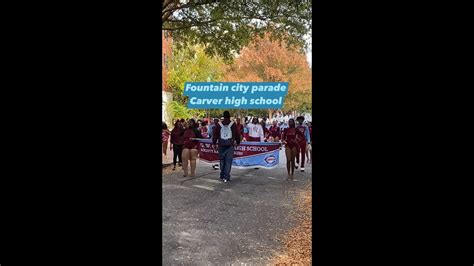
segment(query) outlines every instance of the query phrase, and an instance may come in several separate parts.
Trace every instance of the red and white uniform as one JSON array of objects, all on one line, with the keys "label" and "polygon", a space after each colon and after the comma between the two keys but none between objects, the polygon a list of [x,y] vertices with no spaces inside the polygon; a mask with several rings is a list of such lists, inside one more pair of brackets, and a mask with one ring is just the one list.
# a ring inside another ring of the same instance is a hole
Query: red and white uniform
[{"label": "red and white uniform", "polygon": [[264,132],[262,126],[259,124],[248,124],[247,127],[249,131],[249,136],[247,140],[249,141],[260,142],[264,142]]}]

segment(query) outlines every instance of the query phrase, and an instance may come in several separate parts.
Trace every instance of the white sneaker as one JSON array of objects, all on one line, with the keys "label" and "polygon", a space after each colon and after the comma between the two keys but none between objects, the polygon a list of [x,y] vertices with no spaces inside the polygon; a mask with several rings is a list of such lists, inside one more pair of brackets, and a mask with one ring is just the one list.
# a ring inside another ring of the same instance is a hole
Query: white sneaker
[{"label": "white sneaker", "polygon": [[301,172],[304,172],[304,167],[301,167]]}]

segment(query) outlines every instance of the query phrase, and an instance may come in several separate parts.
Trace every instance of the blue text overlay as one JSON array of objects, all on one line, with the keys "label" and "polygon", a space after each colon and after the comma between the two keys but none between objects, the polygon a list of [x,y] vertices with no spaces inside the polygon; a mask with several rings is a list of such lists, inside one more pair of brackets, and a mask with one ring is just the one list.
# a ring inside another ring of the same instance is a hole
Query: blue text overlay
[{"label": "blue text overlay", "polygon": [[188,108],[201,109],[280,109],[283,107],[284,99],[288,92],[288,82],[186,82],[184,86],[184,95],[189,97]]}]

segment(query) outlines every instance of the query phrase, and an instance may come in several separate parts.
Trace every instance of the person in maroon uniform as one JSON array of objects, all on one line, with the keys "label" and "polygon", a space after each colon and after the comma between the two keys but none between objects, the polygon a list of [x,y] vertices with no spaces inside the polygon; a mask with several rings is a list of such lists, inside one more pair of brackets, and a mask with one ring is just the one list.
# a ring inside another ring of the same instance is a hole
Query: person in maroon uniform
[{"label": "person in maroon uniform", "polygon": [[296,129],[302,133],[304,137],[305,138],[299,138],[298,142],[299,146],[299,153],[296,158],[296,169],[298,168],[298,164],[301,162],[301,172],[304,172],[305,155],[306,153],[307,145],[310,143],[309,130],[307,126],[303,124],[304,120],[304,116],[300,116],[296,118],[298,125],[297,124]]},{"label": "person in maroon uniform", "polygon": [[200,141],[192,140],[192,138],[203,138],[198,128],[198,124],[196,123],[194,119],[189,119],[186,127],[183,134],[183,153],[182,151],[183,163],[184,177],[188,176],[188,162],[190,163],[191,169],[191,177],[194,177],[196,168],[196,162],[198,154],[199,142]]},{"label": "person in maroon uniform", "polygon": [[241,118],[236,118],[236,122],[235,126],[236,126],[238,132],[239,132],[241,140],[242,141],[244,134],[244,126],[245,125],[241,124]]},{"label": "person in maroon uniform", "polygon": [[266,126],[266,120],[264,119],[262,119],[261,123],[260,123],[262,127],[263,131],[263,133],[265,141],[267,141],[269,137],[270,133],[267,127]]},{"label": "person in maroon uniform", "polygon": [[278,122],[275,120],[274,120],[272,125],[269,130],[269,141],[272,142],[277,142],[280,140],[281,134],[280,127],[278,126]]},{"label": "person in maroon uniform", "polygon": [[182,154],[184,138],[183,139],[184,129],[181,120],[177,120],[173,129],[171,132],[171,141],[170,139],[171,144],[170,148],[173,152],[173,170],[175,170],[177,161],[178,158],[179,160],[179,166],[182,166]]},{"label": "person in maroon uniform", "polygon": [[284,129],[282,136],[282,141],[285,145],[285,152],[287,160],[287,166],[288,176],[287,180],[294,179],[295,159],[298,155],[299,149],[299,144],[298,142],[300,138],[305,138],[302,132],[296,129],[294,119],[290,119],[288,123],[289,127]]},{"label": "person in maroon uniform", "polygon": [[199,129],[201,133],[202,137],[206,139],[209,138],[207,123],[205,122],[201,122],[201,127],[200,125]]}]

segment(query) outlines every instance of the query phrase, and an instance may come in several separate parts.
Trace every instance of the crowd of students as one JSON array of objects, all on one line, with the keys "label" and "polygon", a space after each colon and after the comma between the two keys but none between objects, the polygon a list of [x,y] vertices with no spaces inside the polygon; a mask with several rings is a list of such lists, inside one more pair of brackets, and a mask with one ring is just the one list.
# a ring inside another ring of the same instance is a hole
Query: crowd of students
[{"label": "crowd of students", "polygon": [[[299,168],[301,172],[304,172],[305,163],[312,163],[312,157],[311,148],[312,140],[312,125],[310,121],[305,122],[305,117],[300,116],[295,119],[291,118],[288,120],[279,121],[275,119],[270,123],[266,118],[260,119],[256,117],[245,117],[243,123],[241,118],[231,119],[227,112],[221,119],[214,118],[209,125],[206,120],[184,119],[175,120],[173,129],[170,131],[167,125],[163,121],[162,132],[162,144],[163,153],[166,157],[168,148],[168,142],[170,143],[169,148],[173,153],[173,170],[176,170],[176,165],[182,166],[184,172],[184,176],[188,176],[194,177],[196,168],[196,162],[198,155],[199,142],[192,138],[202,138],[213,139],[214,145],[219,139],[218,135],[223,125],[231,125],[233,133],[238,136],[236,140],[238,143],[243,142],[281,142],[285,149],[285,153],[287,161],[288,180],[293,180],[294,170]],[[211,165],[215,169],[221,168],[221,177],[223,181],[230,180],[229,169],[222,169],[222,167],[230,167],[222,160],[228,160],[228,156],[225,158],[221,158],[221,164]],[[219,150],[220,154],[230,152]],[[222,145],[218,147],[221,149]]]}]

